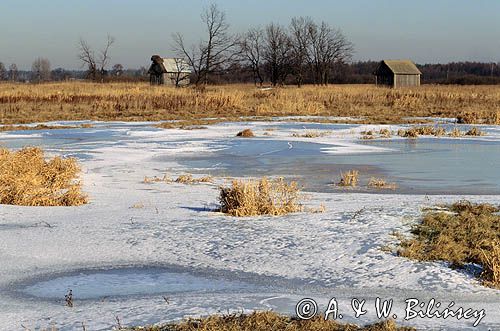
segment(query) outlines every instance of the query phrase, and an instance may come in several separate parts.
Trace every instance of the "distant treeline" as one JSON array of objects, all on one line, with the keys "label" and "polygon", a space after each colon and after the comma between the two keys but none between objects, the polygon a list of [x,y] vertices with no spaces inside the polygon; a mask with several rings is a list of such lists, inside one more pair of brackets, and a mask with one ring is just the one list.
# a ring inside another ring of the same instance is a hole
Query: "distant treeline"
[{"label": "distant treeline", "polygon": [[[454,62],[446,64],[432,64],[416,65],[422,73],[422,84],[428,84],[486,85],[491,84],[500,84],[500,63],[464,62]],[[378,65],[379,61],[360,61],[341,65],[336,65],[329,80],[330,84],[370,84],[375,82],[373,73]],[[234,63],[231,67],[217,75],[212,76],[213,83],[219,84],[234,83],[254,83],[254,69]],[[147,70],[144,66],[138,69],[109,70],[106,74],[106,81],[148,81]],[[69,70],[58,68],[50,71],[50,81],[81,80],[88,78],[88,72],[84,70]],[[3,70],[0,64],[0,80],[7,81],[33,82],[35,74],[30,70]],[[305,84],[314,83],[314,77],[310,76],[305,72],[303,78]],[[296,84],[291,76],[287,84]],[[269,81],[269,77],[264,77],[265,81]]]}]

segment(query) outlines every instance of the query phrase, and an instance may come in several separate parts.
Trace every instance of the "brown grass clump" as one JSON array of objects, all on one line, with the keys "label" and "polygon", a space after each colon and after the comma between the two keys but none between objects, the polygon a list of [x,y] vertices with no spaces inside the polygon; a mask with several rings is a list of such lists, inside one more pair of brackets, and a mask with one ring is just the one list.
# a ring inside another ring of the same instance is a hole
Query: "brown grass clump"
[{"label": "brown grass clump", "polygon": [[348,172],[342,173],[341,174],[341,179],[339,183],[338,184],[339,186],[348,187],[356,187],[359,180],[359,172],[356,170],[349,170]]},{"label": "brown grass clump", "polygon": [[236,137],[245,137],[243,138],[255,137],[255,135],[251,129],[245,129],[242,131],[237,133]]},{"label": "brown grass clump", "polygon": [[304,133],[293,133],[292,135],[293,137],[312,138],[316,138],[323,137],[332,133],[329,131],[318,131],[310,130],[312,131],[307,131]]},{"label": "brown grass clump", "polygon": [[383,128],[379,130],[379,135],[384,138],[390,138],[391,136],[391,132],[390,130],[386,128]]},{"label": "brown grass clump", "polygon": [[76,126],[56,125],[37,124],[39,125],[34,126],[18,125],[8,125],[0,126],[0,131],[12,131],[33,130],[43,130],[64,129],[70,129],[87,128],[91,128],[93,124],[84,124]]},{"label": "brown grass clump", "polygon": [[448,136],[458,138],[456,137],[461,137],[463,136],[463,132],[461,132],[456,126],[452,131],[448,133]]},{"label": "brown grass clump", "polygon": [[16,152],[1,147],[0,152],[0,204],[5,204],[31,206],[77,206],[87,203],[87,198],[81,191],[81,183],[77,180],[80,170],[75,158],[64,159],[60,157],[55,157],[47,161],[44,156],[44,152],[39,148],[25,148]]},{"label": "brown grass clump", "polygon": [[368,187],[372,188],[383,189],[388,189],[395,190],[397,187],[398,186],[394,183],[387,183],[384,179],[380,178],[376,178],[372,177],[369,182],[368,185]]},{"label": "brown grass clump", "polygon": [[212,183],[213,181],[213,177],[208,175],[202,177],[196,178],[191,174],[183,174],[177,177],[175,180],[166,174],[162,177],[158,177],[156,176],[152,177],[148,177],[146,176],[143,181],[145,183],[156,183],[158,182],[173,183],[173,182],[185,184],[208,183]]},{"label": "brown grass clump", "polygon": [[213,182],[213,178],[210,176],[204,176],[199,178],[195,178],[190,174],[183,174],[185,175],[180,175],[174,182],[186,184],[203,183],[209,183]]},{"label": "brown grass clump", "polygon": [[248,314],[212,315],[204,318],[188,319],[177,324],[170,324],[159,326],[153,326],[142,328],[136,328],[132,330],[157,331],[272,331],[375,331],[410,331],[416,329],[408,327],[400,327],[392,320],[383,321],[363,327],[352,324],[346,324],[331,320],[325,320],[323,316],[316,316],[309,320],[302,320],[295,317],[284,316],[270,311],[264,312],[255,312]]},{"label": "brown grass clump", "polygon": [[400,242],[401,247],[398,252],[402,256],[424,261],[431,261],[440,260],[450,262],[453,267],[462,267],[470,263],[481,265],[483,270],[479,276],[485,285],[493,287],[500,288],[500,215],[498,215],[499,208],[488,204],[476,204],[466,201],[462,201],[445,207],[445,211],[429,211],[425,214],[421,223],[415,226],[412,230],[414,237],[409,239],[404,239]]},{"label": "brown grass clump", "polygon": [[464,134],[467,136],[481,136],[485,134],[480,130],[480,129],[476,127],[473,127]]},{"label": "brown grass clump", "polygon": [[397,133],[398,135],[399,136],[409,138],[418,138],[419,134],[417,129],[413,127],[405,130],[403,129],[399,129]]},{"label": "brown grass clump", "polygon": [[298,188],[297,183],[293,181],[288,183],[282,178],[271,180],[265,178],[258,180],[252,180],[244,181],[236,180],[232,181],[231,187],[221,187],[220,192],[219,201],[221,205],[220,211],[235,216],[247,216],[268,215],[277,216],[302,211],[303,209],[300,203],[300,192]]}]

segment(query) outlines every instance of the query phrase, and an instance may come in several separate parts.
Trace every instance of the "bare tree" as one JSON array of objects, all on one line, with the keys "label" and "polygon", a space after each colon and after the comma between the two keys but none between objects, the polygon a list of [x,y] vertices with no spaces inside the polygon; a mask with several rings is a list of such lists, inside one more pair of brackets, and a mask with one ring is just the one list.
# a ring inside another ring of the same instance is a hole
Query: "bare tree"
[{"label": "bare tree", "polygon": [[9,79],[12,81],[16,81],[18,78],[18,69],[16,64],[14,63],[9,66]]},{"label": "bare tree", "polygon": [[123,65],[118,63],[118,64],[113,65],[112,70],[112,72],[113,76],[121,76],[123,73],[124,69]]},{"label": "bare tree", "polygon": [[179,58],[175,58],[176,71],[174,74],[175,87],[180,87],[183,82],[188,80],[190,79],[190,75],[188,72],[190,68],[190,65],[183,59]]},{"label": "bare tree", "polygon": [[209,78],[211,74],[221,71],[224,67],[228,65],[235,55],[234,48],[237,43],[237,38],[229,33],[229,26],[224,12],[220,10],[216,4],[212,4],[201,13],[201,18],[206,28],[206,39],[201,41],[196,46],[186,47],[182,34],[178,33],[173,35],[174,49],[180,57],[185,57],[194,71],[196,84],[209,82]]},{"label": "bare tree", "polygon": [[32,67],[32,79],[37,82],[48,81],[50,80],[51,76],[51,69],[49,60],[45,58],[38,58],[33,62]]},{"label": "bare tree", "polygon": [[290,35],[292,50],[292,68],[298,88],[302,85],[304,78],[305,71],[307,70],[306,65],[311,61],[309,30],[315,25],[311,18],[307,17],[296,17],[292,19],[290,26]]},{"label": "bare tree", "polygon": [[265,28],[265,40],[263,53],[263,57],[266,63],[265,65],[271,80],[273,86],[284,84],[286,77],[289,75],[291,66],[291,46],[290,39],[285,30],[282,26],[272,23]]},{"label": "bare tree", "polygon": [[106,73],[106,67],[110,59],[109,53],[110,47],[114,44],[115,40],[113,37],[108,34],[106,46],[99,52],[99,56],[97,56],[91,46],[82,38],[80,38],[79,45],[79,51],[78,58],[82,61],[82,66],[86,66],[88,71],[87,73],[89,78],[93,80],[103,79]]},{"label": "bare tree", "polygon": [[319,25],[313,23],[308,29],[309,46],[310,48],[308,52],[309,56],[309,63],[315,75],[315,83],[323,85],[327,85],[330,77],[331,71],[337,65],[342,64],[351,58],[353,51],[353,45],[343,34],[341,30],[332,28],[327,23],[323,22]]},{"label": "bare tree", "polygon": [[261,71],[262,63],[262,57],[264,38],[264,31],[259,28],[252,28],[243,36],[239,44],[241,58],[250,66],[253,73],[254,79],[254,83],[257,84],[257,79],[261,87],[264,81],[263,75]]},{"label": "bare tree", "polygon": [[1,61],[0,63],[0,81],[3,81],[7,79],[8,75],[7,70],[5,66]]}]

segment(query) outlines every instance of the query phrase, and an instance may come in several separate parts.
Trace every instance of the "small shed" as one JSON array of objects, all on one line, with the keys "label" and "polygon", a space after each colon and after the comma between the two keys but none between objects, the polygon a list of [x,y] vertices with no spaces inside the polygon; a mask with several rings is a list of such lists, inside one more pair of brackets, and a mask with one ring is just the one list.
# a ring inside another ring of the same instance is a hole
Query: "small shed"
[{"label": "small shed", "polygon": [[420,86],[421,72],[411,60],[382,60],[374,73],[376,77],[376,85],[382,85],[394,87],[407,87]]},{"label": "small shed", "polygon": [[178,58],[163,58],[158,55],[153,55],[151,58],[152,63],[148,71],[150,78],[150,83],[153,85],[161,85],[184,86],[190,83],[191,70],[189,64],[184,59]]}]

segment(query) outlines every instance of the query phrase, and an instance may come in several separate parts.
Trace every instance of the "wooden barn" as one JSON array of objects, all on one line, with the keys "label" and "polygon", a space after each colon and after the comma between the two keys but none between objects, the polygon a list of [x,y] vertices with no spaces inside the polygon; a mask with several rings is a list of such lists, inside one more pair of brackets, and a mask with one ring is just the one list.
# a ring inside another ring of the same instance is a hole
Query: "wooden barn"
[{"label": "wooden barn", "polygon": [[189,84],[191,72],[189,64],[184,59],[176,58],[163,58],[158,55],[153,55],[151,58],[152,63],[148,71],[150,78],[150,83],[153,85],[161,85],[184,86]]},{"label": "wooden barn", "polygon": [[411,60],[382,60],[374,73],[376,77],[376,85],[381,85],[395,87],[405,87],[420,86],[421,72]]}]

